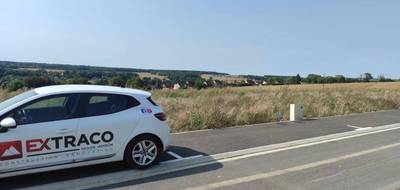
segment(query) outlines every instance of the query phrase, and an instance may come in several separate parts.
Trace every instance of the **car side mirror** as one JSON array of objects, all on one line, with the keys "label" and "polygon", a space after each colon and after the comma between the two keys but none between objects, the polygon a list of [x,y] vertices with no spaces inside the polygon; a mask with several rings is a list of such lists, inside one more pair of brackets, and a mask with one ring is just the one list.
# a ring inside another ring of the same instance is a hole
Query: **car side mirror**
[{"label": "car side mirror", "polygon": [[2,120],[1,119],[0,126],[3,128],[16,128],[17,126],[15,119],[11,118],[12,117],[8,117],[6,118]]}]

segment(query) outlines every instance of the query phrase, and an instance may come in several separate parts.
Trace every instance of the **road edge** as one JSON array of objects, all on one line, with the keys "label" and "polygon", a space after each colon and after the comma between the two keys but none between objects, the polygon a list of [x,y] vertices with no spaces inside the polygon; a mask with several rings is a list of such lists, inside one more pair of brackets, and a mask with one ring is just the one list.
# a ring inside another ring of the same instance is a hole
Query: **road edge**
[{"label": "road edge", "polygon": [[257,147],[235,151],[224,153],[193,158],[194,159],[183,160],[178,162],[162,163],[154,167],[144,171],[139,171],[129,170],[116,173],[99,175],[100,176],[92,176],[81,179],[77,179],[53,183],[32,187],[32,189],[45,190],[65,190],[63,189],[74,190],[87,189],[120,183],[131,181],[154,176],[180,171],[194,168],[209,165],[232,161],[249,157],[262,155],[277,152],[320,144],[337,141],[363,136],[378,133],[399,129],[400,129],[400,123],[386,125],[363,130],[357,130],[310,138],[299,140],[276,144]]}]

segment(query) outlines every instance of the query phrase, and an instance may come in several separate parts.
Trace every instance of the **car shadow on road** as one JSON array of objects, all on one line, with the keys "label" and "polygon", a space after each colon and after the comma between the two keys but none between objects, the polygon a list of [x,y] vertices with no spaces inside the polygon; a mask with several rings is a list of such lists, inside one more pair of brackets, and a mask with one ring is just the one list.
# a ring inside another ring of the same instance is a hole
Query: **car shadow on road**
[{"label": "car shadow on road", "polygon": [[138,185],[159,181],[171,179],[180,177],[185,176],[195,175],[196,174],[208,172],[220,169],[224,166],[220,163],[216,163],[214,164],[207,165],[205,166],[201,166],[189,169],[179,171],[160,175],[158,175],[146,178],[119,183],[104,186],[88,189],[89,190],[106,190],[116,188],[121,188],[129,186]]},{"label": "car shadow on road", "polygon": [[[67,169],[41,173],[18,176],[1,179],[1,190],[15,189],[20,188],[26,188],[53,183],[61,182],[71,180],[79,179],[81,180],[86,177],[92,177],[105,174],[110,174],[125,171],[131,170],[135,172],[140,172],[140,170],[131,169],[123,162],[115,162],[111,163],[103,164]],[[184,175],[192,175],[192,174],[205,172],[222,168],[222,164],[215,164],[208,166],[193,170],[180,172],[176,172],[169,174],[157,176],[131,181],[125,183],[115,184],[111,185],[116,187],[121,185],[128,184],[139,184],[159,180],[170,178],[177,177]],[[207,156],[205,153],[199,152],[195,150],[183,147],[171,146],[161,157],[160,162],[174,160],[175,158],[167,153],[168,151],[172,151],[177,154],[182,156],[183,158],[193,156],[200,155]],[[106,189],[111,188],[107,186],[108,188],[104,188],[102,187],[97,189]]]}]

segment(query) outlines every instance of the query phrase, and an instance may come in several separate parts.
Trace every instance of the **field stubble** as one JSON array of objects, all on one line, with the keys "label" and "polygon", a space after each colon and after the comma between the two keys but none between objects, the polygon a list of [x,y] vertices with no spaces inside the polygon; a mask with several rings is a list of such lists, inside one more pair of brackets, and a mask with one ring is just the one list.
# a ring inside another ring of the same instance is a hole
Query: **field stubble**
[{"label": "field stubble", "polygon": [[[305,117],[318,117],[350,114],[355,113],[370,112],[383,110],[396,109],[400,108],[400,82],[393,82],[391,83],[363,83],[341,84],[311,85],[272,86],[254,87],[240,87],[218,88],[199,90],[192,89],[178,90],[158,90],[152,91],[154,100],[159,103],[168,114],[168,121],[173,132],[178,132],[196,130],[228,127],[231,126],[261,123],[276,121],[276,113],[279,112],[281,116],[281,120],[289,120],[289,105],[293,103],[305,105]],[[15,92],[0,91],[0,101],[1,101],[24,91],[22,90]]]},{"label": "field stubble", "polygon": [[281,120],[289,120],[289,105],[292,103],[299,103],[305,105],[305,117],[318,117],[377,111],[381,110],[398,109],[400,105],[400,83],[394,82],[392,83],[329,84],[321,85],[302,85],[280,86],[251,87],[229,88],[198,90],[191,89],[185,90],[158,90],[152,92],[154,98],[165,110],[169,116],[169,121],[172,131],[176,132],[205,129],[218,128],[240,125],[252,124],[276,121],[276,113],[279,112],[281,116]]}]

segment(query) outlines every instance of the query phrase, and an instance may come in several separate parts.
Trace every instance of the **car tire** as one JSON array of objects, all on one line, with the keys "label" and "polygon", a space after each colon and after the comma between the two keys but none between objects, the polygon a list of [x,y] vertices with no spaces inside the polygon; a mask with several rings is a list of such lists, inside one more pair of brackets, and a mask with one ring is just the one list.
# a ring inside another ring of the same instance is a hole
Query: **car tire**
[{"label": "car tire", "polygon": [[127,164],[131,167],[137,169],[146,169],[158,163],[160,156],[162,152],[162,146],[160,142],[156,137],[148,135],[143,135],[145,136],[141,136],[137,137],[130,141],[125,150],[124,159]]}]

